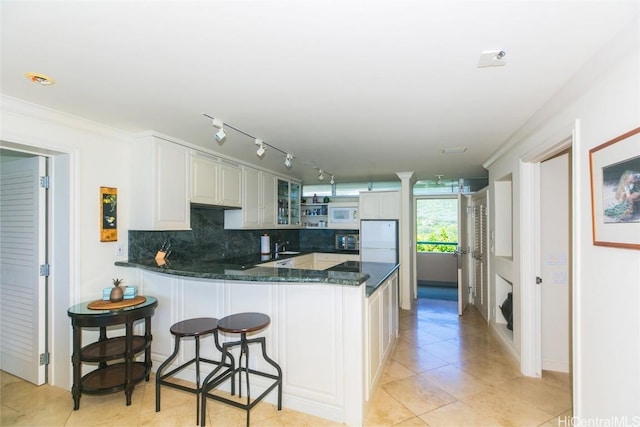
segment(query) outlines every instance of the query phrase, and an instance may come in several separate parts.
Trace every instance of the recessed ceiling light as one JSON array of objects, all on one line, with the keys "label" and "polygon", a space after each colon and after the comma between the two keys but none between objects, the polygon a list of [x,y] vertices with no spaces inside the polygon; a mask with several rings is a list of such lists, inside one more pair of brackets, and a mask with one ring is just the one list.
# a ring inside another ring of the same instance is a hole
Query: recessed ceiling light
[{"label": "recessed ceiling light", "polygon": [[25,74],[27,78],[31,80],[32,82],[37,83],[44,86],[52,85],[56,82],[50,77],[40,73],[29,72]]},{"label": "recessed ceiling light", "polygon": [[450,148],[445,148],[441,150],[442,154],[451,154],[462,153],[466,152],[467,148],[468,147],[448,147]]}]

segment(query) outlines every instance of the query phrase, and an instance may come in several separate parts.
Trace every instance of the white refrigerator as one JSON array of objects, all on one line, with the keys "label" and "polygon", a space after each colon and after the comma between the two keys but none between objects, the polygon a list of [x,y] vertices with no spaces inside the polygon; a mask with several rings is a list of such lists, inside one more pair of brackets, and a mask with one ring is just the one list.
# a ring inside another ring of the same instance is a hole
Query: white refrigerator
[{"label": "white refrigerator", "polygon": [[398,263],[398,220],[362,220],[360,230],[360,257],[362,262],[371,262]]}]

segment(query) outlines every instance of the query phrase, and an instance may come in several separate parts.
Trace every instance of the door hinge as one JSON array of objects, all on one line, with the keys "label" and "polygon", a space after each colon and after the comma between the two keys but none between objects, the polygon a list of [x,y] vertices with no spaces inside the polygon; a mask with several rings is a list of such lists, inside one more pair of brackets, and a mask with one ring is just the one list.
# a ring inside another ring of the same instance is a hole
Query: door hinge
[{"label": "door hinge", "polygon": [[43,264],[41,265],[40,266],[40,276],[43,276],[48,277],[50,274],[50,264]]},{"label": "door hinge", "polygon": [[536,284],[542,284],[542,278],[538,276],[536,276]]},{"label": "door hinge", "polygon": [[45,189],[49,189],[50,185],[50,177],[48,176],[41,176],[40,179],[40,187],[44,188]]},{"label": "door hinge", "polygon": [[50,362],[50,353],[48,352],[44,353],[41,353],[39,357],[40,361],[40,365],[48,365]]}]

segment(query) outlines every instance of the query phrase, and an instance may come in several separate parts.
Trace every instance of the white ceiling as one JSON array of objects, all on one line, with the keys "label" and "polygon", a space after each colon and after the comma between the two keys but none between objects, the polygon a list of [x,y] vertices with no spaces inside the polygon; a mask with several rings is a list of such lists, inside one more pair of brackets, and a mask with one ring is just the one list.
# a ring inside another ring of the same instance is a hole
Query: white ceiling
[{"label": "white ceiling", "polygon": [[[414,171],[418,179],[432,179],[439,173],[450,179],[487,176],[481,164],[560,89],[584,63],[631,20],[638,19],[639,1],[436,1],[432,0],[312,1],[23,1],[1,1],[1,93],[129,131],[153,130],[303,179],[306,184],[317,183],[317,174],[310,162],[334,175],[338,182],[396,179],[395,171]],[[211,121],[201,114],[207,113],[297,156],[292,169],[283,168],[284,155],[269,149],[263,159],[257,159],[253,140],[229,129],[226,143],[215,143]],[[506,67],[477,68],[483,50],[505,50]],[[57,80],[54,86],[40,87],[24,77],[29,71],[47,74]],[[469,147],[464,154],[441,155],[443,147]]]}]

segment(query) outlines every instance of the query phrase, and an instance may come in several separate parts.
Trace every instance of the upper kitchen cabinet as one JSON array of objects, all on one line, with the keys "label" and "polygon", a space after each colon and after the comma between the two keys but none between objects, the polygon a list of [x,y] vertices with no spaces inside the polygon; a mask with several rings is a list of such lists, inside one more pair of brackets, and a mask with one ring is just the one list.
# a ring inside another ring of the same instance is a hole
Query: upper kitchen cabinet
[{"label": "upper kitchen cabinet", "polygon": [[131,207],[131,228],[141,230],[190,230],[190,210],[189,203],[190,187],[191,151],[188,147],[172,142],[167,138],[150,132],[146,132],[134,138],[132,157],[132,188],[130,201]]},{"label": "upper kitchen cabinet", "polygon": [[298,228],[301,224],[300,208],[301,198],[301,187],[300,183],[287,180],[282,178],[277,178],[277,219],[278,227],[287,227]]},{"label": "upper kitchen cabinet", "polygon": [[191,196],[190,200],[192,203],[230,207],[242,208],[242,171],[240,165],[199,151],[193,151],[191,157]]},{"label": "upper kitchen cabinet", "polygon": [[297,227],[301,227],[301,184],[296,182],[290,182],[290,217],[291,225]]},{"label": "upper kitchen cabinet", "polygon": [[246,166],[242,166],[243,199],[242,210],[225,210],[225,220],[224,227],[228,229],[275,228],[276,224],[276,178],[273,174]]},{"label": "upper kitchen cabinet", "polygon": [[400,191],[371,191],[369,192],[361,192],[359,199],[359,213],[360,219],[400,219],[401,206],[400,205]]}]

